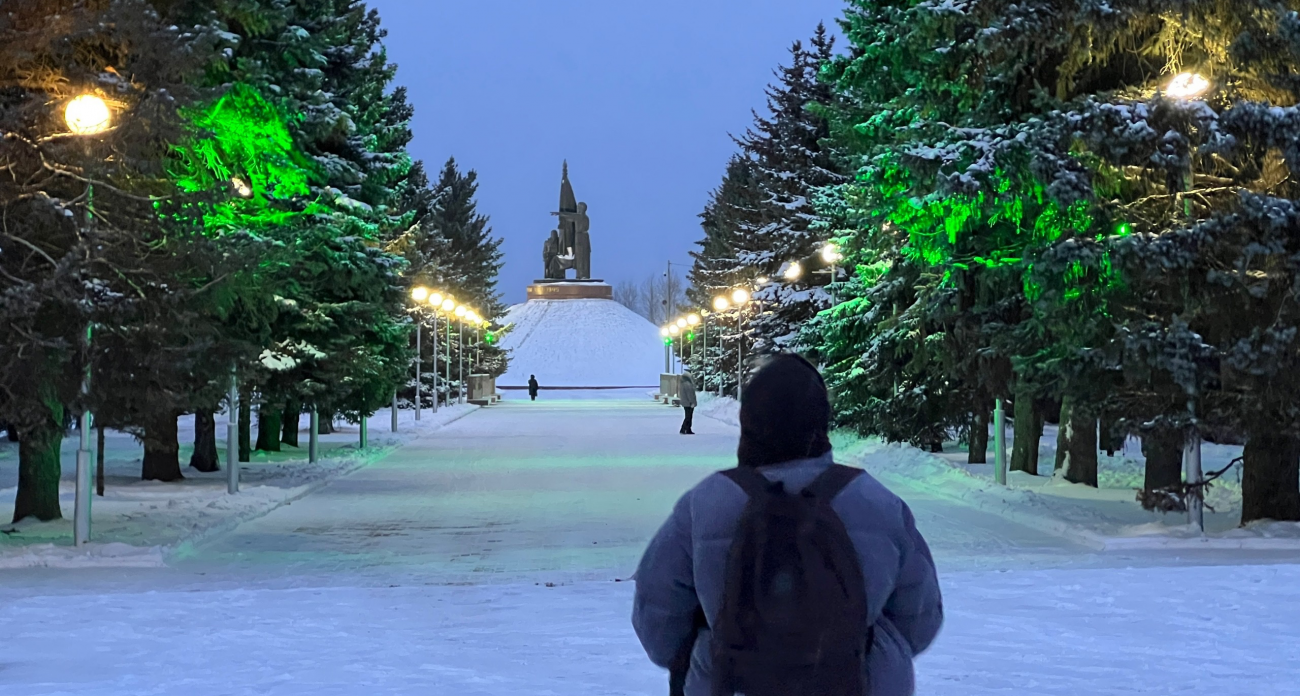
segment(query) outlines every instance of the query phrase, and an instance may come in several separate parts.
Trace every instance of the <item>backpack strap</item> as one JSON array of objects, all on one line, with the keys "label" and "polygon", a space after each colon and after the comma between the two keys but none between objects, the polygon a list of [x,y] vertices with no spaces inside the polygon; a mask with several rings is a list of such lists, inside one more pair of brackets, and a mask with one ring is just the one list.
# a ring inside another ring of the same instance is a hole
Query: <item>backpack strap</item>
[{"label": "backpack strap", "polygon": [[773,487],[773,482],[753,467],[741,466],[719,472],[734,482],[752,499],[764,494]]},{"label": "backpack strap", "polygon": [[829,504],[849,484],[864,472],[860,469],[836,464],[832,464],[826,471],[821,474],[810,484],[805,488],[804,493]]}]

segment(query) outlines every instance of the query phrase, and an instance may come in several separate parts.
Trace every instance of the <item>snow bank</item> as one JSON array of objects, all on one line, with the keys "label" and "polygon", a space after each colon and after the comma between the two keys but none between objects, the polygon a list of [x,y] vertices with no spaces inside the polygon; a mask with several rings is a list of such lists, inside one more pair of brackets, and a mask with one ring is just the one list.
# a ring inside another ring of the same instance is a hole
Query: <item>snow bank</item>
[{"label": "snow bank", "polygon": [[[65,439],[63,450],[63,477],[60,483],[60,501],[65,519],[49,522],[30,519],[0,527],[0,568],[46,567],[69,568],[100,567],[146,567],[163,565],[167,557],[181,549],[228,530],[307,494],[332,479],[386,456],[395,446],[466,415],[479,407],[464,405],[441,409],[436,415],[426,410],[418,426],[411,411],[399,411],[399,433],[390,433],[391,415],[386,409],[369,421],[370,447],[364,451],[357,449],[358,425],[341,424],[335,434],[321,436],[321,457],[314,466],[307,461],[306,433],[302,433],[302,448],[285,445],[280,453],[254,452],[251,461],[241,466],[241,492],[232,496],[226,492],[226,471],[203,473],[185,467],[183,481],[168,483],[139,480],[140,448],[130,436],[114,432],[106,433],[106,495],[92,500],[92,543],[79,548],[72,546],[72,520],[75,502],[75,436]],[[17,447],[7,442],[0,450],[0,486],[13,486],[0,489],[0,510],[11,510],[16,493]],[[187,444],[193,441],[192,417],[182,420],[181,440]],[[191,447],[182,447],[182,464],[187,463]],[[218,433],[224,433],[225,421],[218,423]]]},{"label": "snow bank", "polygon": [[[1241,496],[1239,469],[1216,481],[1206,500],[1216,511],[1206,511],[1206,535],[1188,524],[1185,513],[1163,514],[1142,509],[1134,496],[1143,483],[1145,465],[1139,441],[1131,438],[1116,456],[1100,455],[1099,488],[1073,484],[1051,477],[1055,455],[1056,428],[1048,425],[1041,443],[1039,469],[1047,475],[1035,477],[1012,471],[1008,487],[995,484],[991,464],[977,465],[965,464],[966,451],[948,444],[946,453],[932,454],[907,445],[887,444],[838,431],[834,436],[839,457],[846,463],[866,468],[888,485],[923,490],[928,494],[1002,517],[1096,549],[1195,549],[1300,550],[1300,523],[1266,522],[1239,527]],[[738,427],[739,403],[731,398],[702,397],[698,413]],[[1203,444],[1203,460],[1206,471],[1223,469],[1241,454],[1241,446]]]},{"label": "snow bank", "polygon": [[535,374],[542,387],[656,387],[664,365],[664,346],[657,327],[617,302],[603,299],[577,299],[573,300],[533,300],[511,307],[502,321],[511,327],[501,340],[501,347],[509,351],[509,371],[496,380],[500,387],[525,387],[530,375]]}]

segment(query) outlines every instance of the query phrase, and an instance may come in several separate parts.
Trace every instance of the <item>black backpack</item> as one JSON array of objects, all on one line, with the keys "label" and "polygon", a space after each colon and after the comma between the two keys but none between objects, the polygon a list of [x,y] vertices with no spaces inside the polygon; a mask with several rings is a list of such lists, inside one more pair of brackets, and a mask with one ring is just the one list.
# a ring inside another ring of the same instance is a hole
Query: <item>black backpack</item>
[{"label": "black backpack", "polygon": [[712,630],[713,696],[865,696],[866,662],[873,638],[868,625],[866,589],[858,555],[839,516],[833,510],[830,503],[862,470],[834,465],[798,494],[787,493],[781,482],[772,482],[751,466],[721,472],[745,490],[750,499],[741,516],[727,560],[723,599]]}]

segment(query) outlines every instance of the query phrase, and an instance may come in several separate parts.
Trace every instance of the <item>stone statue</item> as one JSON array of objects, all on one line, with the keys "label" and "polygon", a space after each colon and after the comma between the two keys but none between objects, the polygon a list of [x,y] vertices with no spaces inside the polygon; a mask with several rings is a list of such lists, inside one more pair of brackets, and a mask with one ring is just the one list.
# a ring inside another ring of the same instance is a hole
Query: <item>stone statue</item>
[{"label": "stone statue", "polygon": [[561,218],[558,227],[553,231],[544,246],[544,259],[547,279],[564,279],[568,268],[573,268],[577,279],[591,279],[590,253],[591,249],[589,230],[590,224],[585,203],[577,203],[568,175],[566,160],[563,169],[559,211],[551,213]]}]

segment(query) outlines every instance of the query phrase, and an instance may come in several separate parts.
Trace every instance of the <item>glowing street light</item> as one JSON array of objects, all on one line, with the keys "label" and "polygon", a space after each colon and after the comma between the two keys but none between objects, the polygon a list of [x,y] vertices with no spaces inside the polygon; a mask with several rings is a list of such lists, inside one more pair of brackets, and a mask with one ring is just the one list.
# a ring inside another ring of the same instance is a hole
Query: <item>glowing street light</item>
[{"label": "glowing street light", "polygon": [[843,258],[837,245],[832,242],[828,242],[821,248],[821,256],[824,262],[831,265],[836,264]]},{"label": "glowing street light", "polygon": [[667,327],[663,327],[660,332],[662,337],[668,337],[670,334],[669,328]]},{"label": "glowing street light", "polygon": [[801,276],[803,271],[800,263],[796,261],[789,264],[783,273],[784,278],[789,281],[797,281]]},{"label": "glowing street light", "polygon": [[701,319],[699,315],[693,313],[687,316],[686,319],[687,325],[694,326],[700,323]]},{"label": "glowing street light", "polygon": [[740,288],[732,292],[731,299],[736,306],[742,305],[749,301],[751,296],[747,290]]},{"label": "glowing street light", "polygon": [[107,104],[99,97],[89,94],[76,97],[68,103],[65,109],[65,121],[70,131],[76,135],[95,135],[107,131],[111,125],[111,113]]},{"label": "glowing street light", "polygon": [[433,292],[428,295],[427,302],[435,311],[441,306],[444,298],[440,293]]},{"label": "glowing street light", "polygon": [[410,293],[413,300],[417,302],[424,302],[429,296],[429,290],[422,286],[418,286],[411,289]]},{"label": "glowing street light", "polygon": [[1210,88],[1210,81],[1199,74],[1188,72],[1184,72],[1175,76],[1168,84],[1165,91],[1171,97],[1183,100],[1193,99],[1202,95]]},{"label": "glowing street light", "polygon": [[448,297],[441,304],[441,308],[444,312],[448,313],[452,313],[457,305],[452,298]]},{"label": "glowing street light", "polygon": [[715,311],[720,312],[727,310],[729,308],[730,304],[729,300],[723,296],[714,297],[713,304]]},{"label": "glowing street light", "polygon": [[673,323],[680,329],[687,327],[687,320],[684,318],[679,318]]},{"label": "glowing street light", "polygon": [[669,326],[669,330],[670,334],[675,337],[680,333],[680,328],[675,324]]}]

